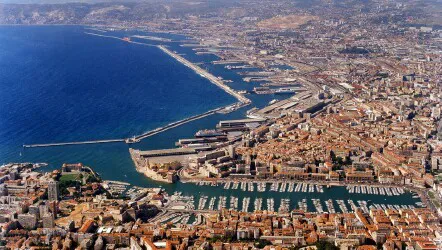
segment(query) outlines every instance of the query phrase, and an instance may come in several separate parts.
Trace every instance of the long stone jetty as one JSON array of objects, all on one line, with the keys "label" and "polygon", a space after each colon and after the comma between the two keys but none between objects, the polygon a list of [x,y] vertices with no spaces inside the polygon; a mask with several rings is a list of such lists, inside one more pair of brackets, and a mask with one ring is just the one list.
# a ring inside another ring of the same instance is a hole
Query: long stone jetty
[{"label": "long stone jetty", "polygon": [[228,86],[220,79],[211,74],[197,65],[191,62],[174,52],[162,45],[158,45],[157,47],[175,59],[193,70],[197,73],[206,78],[211,82],[219,87],[229,94],[235,97],[239,102],[244,103],[250,103],[251,101],[247,98],[241,94],[232,89]]},{"label": "long stone jetty", "polygon": [[[26,148],[47,147],[62,146],[75,145],[92,144],[109,143],[124,142],[128,144],[137,143],[144,139],[157,134],[168,130],[182,125],[189,122],[203,118],[216,113],[222,111],[231,106],[224,106],[214,109],[210,110],[206,112],[183,119],[149,131],[139,135],[130,138],[122,139],[98,140],[85,141],[73,142],[51,143],[43,144],[24,144],[23,147]],[[234,105],[235,109],[238,109],[249,104],[245,103],[238,103]]]},{"label": "long stone jetty", "polygon": [[[231,107],[230,105],[226,107],[221,107],[214,109],[208,111],[203,113],[186,118],[175,122],[170,123],[166,125],[149,131],[140,135],[135,136],[131,138],[126,139],[125,142],[129,144],[130,143],[136,143],[143,139],[165,131],[182,125],[189,122],[200,119],[219,112],[226,109],[227,107]],[[247,105],[249,104],[247,103],[238,103],[234,105],[235,109],[238,109]]]}]

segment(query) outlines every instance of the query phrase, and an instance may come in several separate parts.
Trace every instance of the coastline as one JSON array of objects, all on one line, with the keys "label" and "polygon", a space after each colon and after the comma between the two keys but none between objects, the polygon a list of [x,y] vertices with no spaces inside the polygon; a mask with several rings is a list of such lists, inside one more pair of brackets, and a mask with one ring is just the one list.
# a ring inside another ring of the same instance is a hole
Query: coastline
[{"label": "coastline", "polygon": [[129,147],[129,152],[132,160],[136,168],[136,171],[151,179],[152,180],[165,183],[172,183],[167,180],[167,179],[164,178],[159,174],[151,169],[147,166],[142,166],[142,165],[137,158],[134,151],[136,151],[134,149],[130,148]]}]

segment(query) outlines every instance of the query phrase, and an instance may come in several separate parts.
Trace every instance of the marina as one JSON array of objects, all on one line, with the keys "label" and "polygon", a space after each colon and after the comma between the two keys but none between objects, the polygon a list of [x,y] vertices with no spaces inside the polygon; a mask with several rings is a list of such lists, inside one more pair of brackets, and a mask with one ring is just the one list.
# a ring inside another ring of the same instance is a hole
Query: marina
[{"label": "marina", "polygon": [[203,189],[198,189],[198,195],[194,205],[199,210],[218,210],[223,208],[246,212],[258,211],[279,212],[284,212],[296,209],[315,213],[344,213],[353,212],[360,208],[363,212],[369,212],[370,209],[382,208],[383,209],[401,209],[417,207],[424,207],[417,195],[408,191],[401,187],[383,186],[353,185],[349,187],[323,185],[319,184],[302,182],[282,181],[269,182],[261,181],[237,181],[233,180],[220,182],[206,181],[197,182],[196,185],[192,184],[178,184],[183,185],[205,186]]},{"label": "marina", "polygon": [[[196,206],[199,211],[219,211],[223,209],[230,209],[245,212],[255,212],[264,210],[270,212],[287,213],[295,209],[316,213],[344,213],[353,212],[359,209],[368,214],[371,209],[391,209],[395,210],[406,209],[411,209],[417,207],[422,207],[422,203],[418,202],[414,205],[375,203],[369,200],[357,200],[349,199],[345,201],[342,200],[311,198],[310,201],[304,198],[294,202],[289,198],[281,198],[277,205],[274,198],[257,198],[246,196],[240,198],[233,196],[214,196],[209,199],[205,194],[199,197],[198,204],[194,204],[195,201],[194,196],[183,196],[179,193],[175,193],[172,200],[186,203],[185,206],[191,213]],[[173,220],[173,218],[163,218],[166,220]]]}]

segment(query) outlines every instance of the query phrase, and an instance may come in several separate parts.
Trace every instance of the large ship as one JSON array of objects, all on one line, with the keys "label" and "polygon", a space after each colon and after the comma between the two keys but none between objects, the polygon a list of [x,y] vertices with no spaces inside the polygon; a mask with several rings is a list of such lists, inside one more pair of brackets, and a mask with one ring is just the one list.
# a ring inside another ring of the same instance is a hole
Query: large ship
[{"label": "large ship", "polygon": [[278,88],[280,89],[276,89],[275,94],[288,94],[295,93],[295,89],[293,88]]},{"label": "large ship", "polygon": [[245,69],[249,67],[245,65],[241,65],[237,66],[228,65],[224,67],[227,69]]},{"label": "large ship", "polygon": [[215,130],[199,130],[195,135],[195,137],[210,137],[225,136],[225,133]]}]

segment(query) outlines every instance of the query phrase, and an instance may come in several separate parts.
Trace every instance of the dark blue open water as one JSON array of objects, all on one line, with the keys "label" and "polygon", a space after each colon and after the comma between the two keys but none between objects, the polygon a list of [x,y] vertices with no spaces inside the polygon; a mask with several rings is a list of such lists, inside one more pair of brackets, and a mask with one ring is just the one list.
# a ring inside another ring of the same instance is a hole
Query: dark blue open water
[{"label": "dark blue open water", "polygon": [[[158,186],[158,184],[137,173],[128,153],[128,145],[122,143],[23,149],[22,144],[76,141],[103,139],[124,138],[221,106],[233,103],[235,99],[191,70],[154,47],[132,44],[114,39],[87,35],[83,32],[92,32],[84,27],[78,26],[0,26],[0,164],[10,162],[46,162],[51,165],[46,169],[57,169],[65,162],[81,162],[94,168],[105,179],[126,181],[138,186]],[[191,137],[198,129],[213,128],[219,120],[243,118],[246,110],[254,106],[263,107],[272,99],[285,97],[250,95],[253,105],[227,115],[216,114],[184,125],[149,138],[132,146],[142,149],[171,148],[178,139]],[[200,63],[213,74],[234,81],[228,84],[233,88],[251,90],[258,83],[245,83],[235,71],[225,69],[223,65],[214,65],[209,62],[217,58],[212,55],[196,55],[192,48],[183,47],[178,42],[166,44],[191,61]],[[213,187],[200,187],[190,184],[179,183],[174,185],[163,185],[169,191],[179,190],[187,194],[225,195],[232,192]],[[381,196],[352,194],[353,198],[376,200],[380,203],[401,204],[414,204],[410,194],[389,198],[388,202]],[[309,194],[280,194],[270,193],[258,194],[254,192],[252,196],[291,198],[293,203],[302,198],[309,198]],[[342,188],[333,188],[334,192],[325,192],[322,198],[347,199],[351,196]],[[106,32],[106,35],[124,36],[144,33],[136,31]],[[186,39],[180,35],[162,35],[178,40]],[[241,192],[235,192],[231,195],[244,196]],[[133,39],[141,42],[150,43],[146,40]]]},{"label": "dark blue open water", "polygon": [[100,152],[128,146],[121,145],[78,146],[63,148],[22,150],[22,144],[73,141],[113,138],[125,138],[189,116],[197,114],[222,105],[233,103],[233,98],[197,74],[156,48],[127,43],[112,39],[85,35],[83,27],[15,26],[2,26],[0,32],[0,162],[19,161],[27,160],[48,162],[55,165],[71,161],[82,161],[94,165],[109,164],[117,158],[111,155],[100,160]]}]

